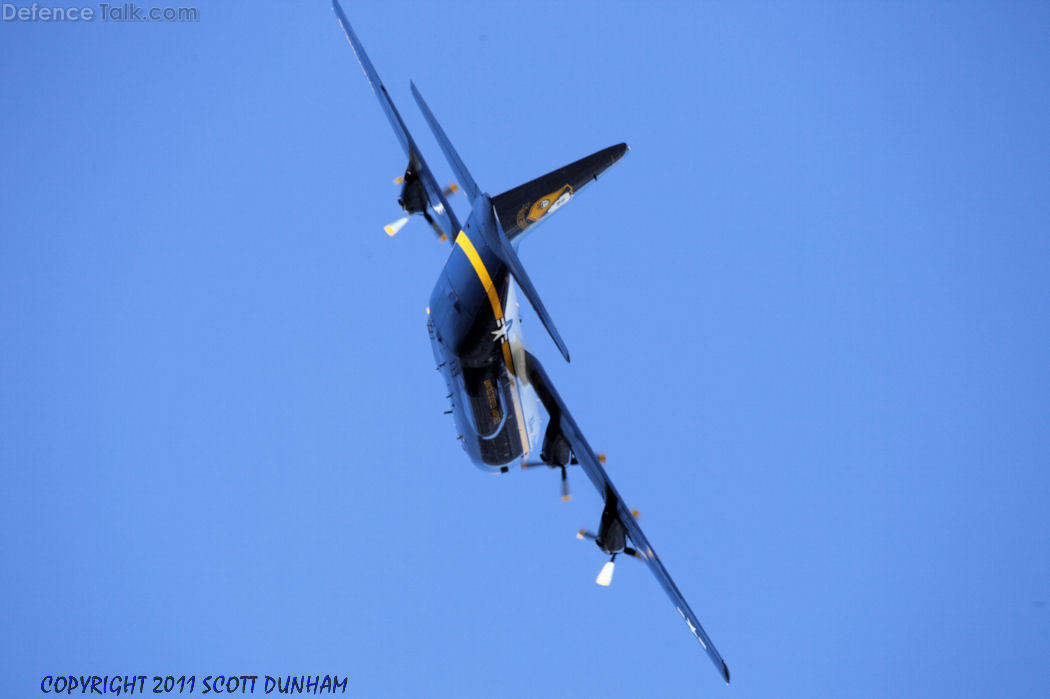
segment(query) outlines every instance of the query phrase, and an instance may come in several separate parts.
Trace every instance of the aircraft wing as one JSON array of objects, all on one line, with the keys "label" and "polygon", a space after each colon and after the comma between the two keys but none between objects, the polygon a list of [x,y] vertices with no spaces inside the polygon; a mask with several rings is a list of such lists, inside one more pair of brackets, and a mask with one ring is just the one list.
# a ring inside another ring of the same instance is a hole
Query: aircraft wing
[{"label": "aircraft wing", "polygon": [[634,547],[643,558],[689,628],[705,650],[726,682],[730,681],[729,669],[695,614],[674,582],[639,526],[636,519],[621,497],[560,396],[542,366],[535,358],[530,356],[530,370],[537,374],[559,409],[560,426],[582,468],[592,483],[607,502],[610,497],[615,498],[620,520],[623,524]]},{"label": "aircraft wing", "polygon": [[361,66],[409,161],[417,165],[420,177],[429,196],[432,208],[436,208],[435,202],[440,203],[442,210],[436,220],[440,221],[446,235],[451,243],[461,228],[455,214],[449,205],[442,191],[396,108],[369,57],[346,16],[338,0],[333,0],[333,9],[342,28]]}]

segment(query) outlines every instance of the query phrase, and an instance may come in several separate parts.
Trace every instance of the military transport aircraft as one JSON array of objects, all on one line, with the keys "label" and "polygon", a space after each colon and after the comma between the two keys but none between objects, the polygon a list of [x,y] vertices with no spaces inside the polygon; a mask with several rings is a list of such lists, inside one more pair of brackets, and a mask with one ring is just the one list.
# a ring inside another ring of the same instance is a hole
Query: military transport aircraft
[{"label": "military transport aircraft", "polygon": [[[582,530],[576,536],[593,540],[608,559],[595,582],[610,585],[616,555],[624,554],[644,560],[728,684],[730,671],[636,522],[637,513],[629,509],[603,468],[604,457],[593,451],[540,362],[523,345],[515,288],[525,295],[567,362],[570,354],[515,251],[526,233],[545,220],[627,152],[626,144],[613,145],[492,198],[479,188],[413,83],[412,93],[460,185],[440,188],[337,0],[332,7],[409,161],[403,175],[394,182],[401,185],[399,203],[407,215],[384,229],[394,236],[414,213],[422,215],[441,240],[448,240],[453,248],[434,288],[428,309],[428,328],[437,365],[445,381],[458,435],[469,456],[479,468],[502,474],[515,464],[548,466],[561,472],[563,499],[569,500],[566,466],[579,464],[605,501],[597,534]],[[472,208],[466,223],[461,226],[446,198],[461,187]],[[539,444],[538,463],[527,460]],[[548,418],[541,438],[541,408]]]}]

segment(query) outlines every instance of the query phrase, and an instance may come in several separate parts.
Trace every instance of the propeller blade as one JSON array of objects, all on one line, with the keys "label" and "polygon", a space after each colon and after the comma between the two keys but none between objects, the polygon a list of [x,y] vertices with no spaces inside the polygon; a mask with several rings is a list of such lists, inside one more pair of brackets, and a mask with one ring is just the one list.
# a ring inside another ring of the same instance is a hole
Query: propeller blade
[{"label": "propeller blade", "polygon": [[607,459],[605,453],[598,453],[597,456],[599,462],[604,465],[605,464]]},{"label": "propeller blade", "polygon": [[590,531],[585,529],[580,529],[577,534],[577,539],[581,540],[585,539],[597,540],[597,535]]},{"label": "propeller blade", "polygon": [[[571,500],[572,496],[568,481],[566,467],[560,466],[561,474],[561,498],[563,502],[567,502]],[[526,470],[537,467],[544,467],[553,468],[558,467],[554,464],[550,464],[542,461],[532,462],[522,459],[521,464],[521,469]]]},{"label": "propeller blade", "polygon": [[406,216],[388,225],[384,226],[384,231],[391,237],[395,235],[408,223],[409,217]]},{"label": "propeller blade", "polygon": [[439,241],[444,242],[447,238],[440,225],[433,218],[426,214],[425,217],[427,221],[430,225],[434,231]]},{"label": "propeller blade", "polygon": [[640,560],[646,560],[646,558],[643,554],[638,551],[634,549],[629,547],[625,547],[623,552],[627,555],[634,557]]},{"label": "propeller blade", "polygon": [[615,565],[611,560],[605,563],[595,581],[598,585],[607,587],[611,584]]},{"label": "propeller blade", "polygon": [[446,197],[450,196],[455,193],[459,190],[459,186],[455,182],[451,182],[443,191],[443,195]]}]

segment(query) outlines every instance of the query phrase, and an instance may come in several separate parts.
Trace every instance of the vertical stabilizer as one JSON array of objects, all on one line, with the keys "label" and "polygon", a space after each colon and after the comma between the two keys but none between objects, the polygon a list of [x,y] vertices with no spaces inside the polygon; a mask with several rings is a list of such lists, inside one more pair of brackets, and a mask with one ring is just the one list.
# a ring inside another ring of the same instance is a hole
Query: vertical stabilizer
[{"label": "vertical stabilizer", "polygon": [[531,227],[539,223],[570,200],[586,185],[623,157],[628,150],[627,144],[621,143],[599,151],[505,192],[492,199],[500,224],[509,240],[513,241]]}]

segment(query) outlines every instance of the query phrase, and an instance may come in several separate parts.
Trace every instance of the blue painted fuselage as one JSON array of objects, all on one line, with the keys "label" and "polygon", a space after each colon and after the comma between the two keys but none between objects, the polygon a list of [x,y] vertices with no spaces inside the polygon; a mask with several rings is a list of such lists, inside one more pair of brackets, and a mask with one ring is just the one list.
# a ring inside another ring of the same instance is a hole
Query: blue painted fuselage
[{"label": "blue painted fuselage", "polygon": [[514,284],[507,268],[484,241],[496,238],[484,226],[498,226],[486,195],[480,195],[474,203],[473,212],[456,238],[451,254],[436,283],[430,300],[428,326],[436,362],[447,386],[458,436],[473,463],[486,470],[503,471],[529,454],[542,428],[536,395],[530,385]]}]

